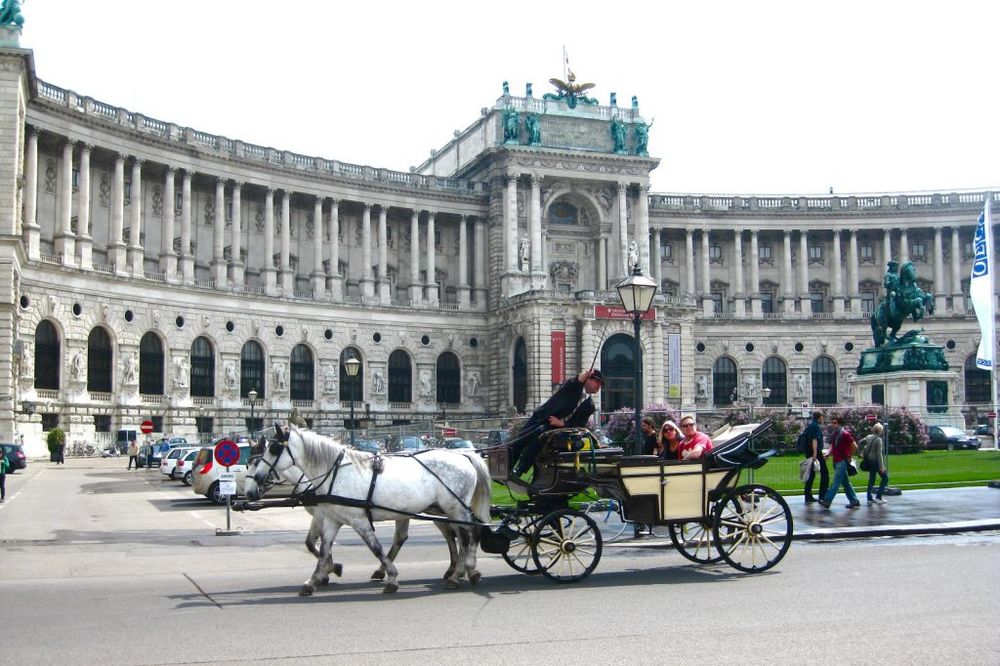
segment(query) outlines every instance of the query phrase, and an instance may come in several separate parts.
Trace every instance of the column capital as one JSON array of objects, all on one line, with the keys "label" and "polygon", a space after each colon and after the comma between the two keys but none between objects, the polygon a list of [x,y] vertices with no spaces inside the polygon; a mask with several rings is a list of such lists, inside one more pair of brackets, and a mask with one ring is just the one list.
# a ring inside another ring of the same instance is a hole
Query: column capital
[{"label": "column capital", "polygon": [[544,178],[544,176],[538,174],[530,173],[526,175],[530,184],[535,185],[540,185]]},{"label": "column capital", "polygon": [[328,197],[331,207],[331,209],[336,208],[339,206],[340,201],[338,198],[334,197]]},{"label": "column capital", "polygon": [[373,206],[375,205],[374,203],[365,201],[366,202],[362,202],[362,203],[364,207],[367,211],[370,211]]},{"label": "column capital", "polygon": [[143,165],[144,161],[142,158],[136,157],[132,157],[131,161],[133,169],[134,168],[139,168]]},{"label": "column capital", "polygon": [[234,191],[236,191],[241,190],[241,189],[244,184],[244,181],[234,179],[230,181],[232,182]]},{"label": "column capital", "polygon": [[165,168],[166,172],[166,174],[170,176],[171,177],[175,176],[178,169],[177,167],[168,164]]},{"label": "column capital", "polygon": [[835,237],[839,237],[841,234],[842,230],[838,228],[836,228],[832,230]]},{"label": "column capital", "polygon": [[33,138],[37,139],[39,134],[39,130],[36,126],[32,125],[26,125],[28,138]]},{"label": "column capital", "polygon": [[428,210],[426,211],[430,220],[435,218],[437,214],[437,210]]},{"label": "column capital", "polygon": [[508,184],[512,182],[516,183],[516,181],[520,178],[521,174],[520,172],[509,172],[504,175],[504,177]]},{"label": "column capital", "polygon": [[79,140],[75,142],[79,147],[81,151],[88,151],[92,150],[94,144],[86,141]]},{"label": "column capital", "polygon": [[616,191],[620,193],[624,191],[627,192],[628,186],[629,188],[629,183],[625,181],[618,181],[616,184]]},{"label": "column capital", "polygon": [[185,168],[184,170],[183,168],[184,176],[185,180],[191,180],[193,177],[197,172],[187,168]]},{"label": "column capital", "polygon": [[759,235],[759,229],[755,228],[751,228],[750,231],[752,237],[755,238]]}]

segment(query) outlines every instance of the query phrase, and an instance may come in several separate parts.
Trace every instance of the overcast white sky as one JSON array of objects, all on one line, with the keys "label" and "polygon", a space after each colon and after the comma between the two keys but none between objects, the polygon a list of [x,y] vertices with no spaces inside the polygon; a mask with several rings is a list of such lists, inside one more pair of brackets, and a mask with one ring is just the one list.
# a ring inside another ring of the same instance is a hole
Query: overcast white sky
[{"label": "overcast white sky", "polygon": [[597,83],[593,94],[605,105],[612,90],[623,104],[637,94],[644,117],[655,120],[648,150],[663,161],[653,176],[653,191],[762,194],[887,191],[999,188],[1000,130],[998,29],[1000,2],[956,0],[947,3],[799,0],[795,2],[548,2],[390,1],[242,0],[25,0],[22,47],[34,49],[37,76],[51,83],[162,120],[275,148],[404,171],[419,163],[496,101],[505,78],[517,96],[532,81],[536,97],[551,89],[547,79],[561,76],[563,44],[579,81]]}]

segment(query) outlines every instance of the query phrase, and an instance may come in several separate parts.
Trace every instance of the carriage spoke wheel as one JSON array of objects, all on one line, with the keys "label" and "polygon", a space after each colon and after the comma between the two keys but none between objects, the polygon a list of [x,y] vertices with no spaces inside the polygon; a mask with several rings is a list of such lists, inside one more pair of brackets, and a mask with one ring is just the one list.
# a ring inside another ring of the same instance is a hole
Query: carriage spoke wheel
[{"label": "carriage spoke wheel", "polygon": [[670,539],[679,553],[686,558],[694,562],[704,564],[717,562],[723,558],[716,546],[710,521],[693,521],[677,524],[670,524],[668,528]]},{"label": "carriage spoke wheel", "polygon": [[752,484],[736,488],[727,495],[726,501],[717,504],[713,513],[713,535],[720,553],[727,563],[739,570],[751,573],[765,571],[780,562],[791,544],[793,525],[791,513],[785,500],[773,489],[759,484]]},{"label": "carriage spoke wheel", "polygon": [[502,556],[505,562],[516,571],[527,574],[535,574],[539,572],[532,555],[531,536],[533,528],[532,522],[528,516],[516,515],[504,524],[518,533],[518,537],[512,540],[508,549]]},{"label": "carriage spoke wheel", "polygon": [[554,581],[564,583],[577,581],[587,577],[596,567],[602,554],[602,538],[600,530],[594,520],[584,513],[568,509],[560,509],[545,516],[539,521],[531,542],[534,562],[543,575]]}]

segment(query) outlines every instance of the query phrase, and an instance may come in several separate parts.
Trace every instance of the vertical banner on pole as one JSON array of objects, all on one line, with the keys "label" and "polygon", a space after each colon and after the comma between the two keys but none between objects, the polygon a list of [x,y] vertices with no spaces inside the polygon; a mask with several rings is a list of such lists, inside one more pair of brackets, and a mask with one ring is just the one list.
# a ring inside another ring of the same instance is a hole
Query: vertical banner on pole
[{"label": "vertical banner on pole", "polygon": [[680,334],[668,334],[668,398],[681,398],[681,338]]},{"label": "vertical banner on pole", "polygon": [[566,361],[565,357],[566,349],[566,333],[563,331],[551,331],[551,369],[552,375],[551,380],[553,385],[561,384],[565,381],[566,369]]}]

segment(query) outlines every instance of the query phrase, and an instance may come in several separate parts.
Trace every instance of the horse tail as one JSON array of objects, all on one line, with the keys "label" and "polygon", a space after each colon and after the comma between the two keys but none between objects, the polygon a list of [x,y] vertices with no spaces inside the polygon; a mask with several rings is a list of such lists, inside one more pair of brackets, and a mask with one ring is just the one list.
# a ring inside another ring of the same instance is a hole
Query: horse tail
[{"label": "horse tail", "polygon": [[492,498],[492,481],[485,460],[476,452],[467,452],[466,455],[471,462],[476,472],[477,480],[472,499],[472,508],[475,518],[482,523],[489,523]]}]

